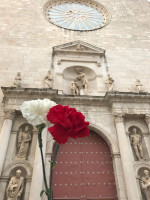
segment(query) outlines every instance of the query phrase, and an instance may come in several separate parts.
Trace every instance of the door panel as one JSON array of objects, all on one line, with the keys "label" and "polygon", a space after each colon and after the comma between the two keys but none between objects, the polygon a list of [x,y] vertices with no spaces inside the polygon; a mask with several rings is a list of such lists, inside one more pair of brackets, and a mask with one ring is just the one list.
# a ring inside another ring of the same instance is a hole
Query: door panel
[{"label": "door panel", "polygon": [[54,199],[80,199],[103,200],[117,200],[117,196],[114,175],[111,156],[110,150],[106,142],[97,134],[91,131],[90,132],[90,136],[83,138],[78,138],[75,140],[69,139],[67,143],[63,145],[60,145],[60,147],[57,158],[57,163],[54,169],[53,184]]}]

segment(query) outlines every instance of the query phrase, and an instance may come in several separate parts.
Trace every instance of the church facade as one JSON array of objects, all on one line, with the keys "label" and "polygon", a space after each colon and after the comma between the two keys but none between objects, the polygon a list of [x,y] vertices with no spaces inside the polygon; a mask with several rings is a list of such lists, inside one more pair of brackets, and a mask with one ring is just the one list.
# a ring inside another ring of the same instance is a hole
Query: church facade
[{"label": "church facade", "polygon": [[[40,196],[40,192],[44,189],[42,166],[37,134],[37,128],[28,123],[22,115],[20,108],[24,101],[43,99],[50,99],[61,105],[68,105],[83,113],[89,123],[90,133],[88,137],[74,140],[70,138],[66,144],[60,145],[53,177],[53,191],[54,199],[61,200],[138,200],[150,200],[150,85],[149,81],[150,77],[149,65],[150,61],[150,3],[145,0],[124,0],[120,1],[114,0],[54,0],[50,1],[44,0],[15,0],[11,2],[7,0],[0,3],[1,27],[2,32],[0,48],[1,56],[0,62],[1,78],[0,82],[1,86],[0,97],[1,102],[0,111],[0,200],[47,200],[46,194]],[[47,180],[49,183],[50,173],[50,164],[53,154],[55,143],[46,127],[42,133],[44,159]]]}]

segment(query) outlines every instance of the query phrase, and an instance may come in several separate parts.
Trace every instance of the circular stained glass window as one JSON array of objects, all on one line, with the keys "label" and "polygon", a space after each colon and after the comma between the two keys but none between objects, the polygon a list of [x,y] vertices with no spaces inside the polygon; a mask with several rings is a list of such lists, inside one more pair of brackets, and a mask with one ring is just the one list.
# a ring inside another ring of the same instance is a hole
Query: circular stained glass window
[{"label": "circular stained glass window", "polygon": [[58,0],[51,3],[49,3],[46,7],[46,15],[48,20],[52,23],[60,27],[71,30],[82,31],[88,31],[98,29],[103,27],[108,24],[110,20],[110,16],[108,12],[104,6],[90,1],[90,2],[82,0],[83,1],[65,1],[61,0],[61,1]]}]

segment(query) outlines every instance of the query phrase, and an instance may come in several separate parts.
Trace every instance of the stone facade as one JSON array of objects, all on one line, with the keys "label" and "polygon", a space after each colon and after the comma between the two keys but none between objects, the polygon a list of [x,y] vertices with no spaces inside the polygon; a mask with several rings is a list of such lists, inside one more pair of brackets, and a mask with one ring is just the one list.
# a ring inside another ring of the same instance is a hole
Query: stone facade
[{"label": "stone facade", "polygon": [[[97,30],[85,32],[65,30],[50,23],[45,19],[44,7],[47,1],[31,0],[11,1],[5,0],[0,3],[1,31],[2,29],[0,50],[1,54],[0,64],[1,78],[0,83],[2,87],[0,94],[1,105],[0,111],[0,196],[2,200],[6,200],[6,188],[10,179],[19,168],[22,172],[22,176],[25,178],[26,184],[25,190],[22,196],[23,200],[41,200],[40,195],[36,192],[41,190],[43,186],[42,179],[42,173],[38,146],[37,141],[37,132],[36,128],[32,127],[31,136],[27,151],[27,158],[20,160],[15,159],[18,151],[17,142],[20,129],[28,124],[26,120],[22,117],[20,110],[20,105],[26,100],[49,98],[60,104],[69,105],[76,108],[86,116],[86,120],[90,122],[90,129],[103,137],[109,146],[111,151],[117,190],[118,200],[145,200],[145,193],[142,192],[141,184],[141,180],[144,175],[144,170],[150,171],[150,85],[149,81],[150,73],[149,69],[150,57],[150,5],[148,1],[144,0],[121,0],[123,1],[111,0],[95,1],[103,4],[107,9],[111,15],[111,20],[107,26]],[[53,142],[46,130],[43,139],[47,178],[49,178],[49,162],[52,152]],[[142,139],[141,144],[136,144],[137,149],[141,145],[143,149],[144,159],[138,160],[136,156],[135,149],[131,144],[131,137],[133,128],[136,128]],[[88,89],[86,90],[80,87],[82,79],[77,81],[80,89],[80,95],[73,95],[70,86],[80,72],[84,73],[88,82]],[[52,88],[44,88],[44,79],[49,69],[52,76]],[[113,86],[113,91],[107,91],[106,79],[109,73],[114,81]],[[17,72],[21,72],[21,87],[11,87],[14,83]],[[138,78],[142,85],[143,91],[137,93],[136,82]],[[37,173],[39,184],[35,184],[37,181]],[[45,200],[45,195],[41,198]]]}]

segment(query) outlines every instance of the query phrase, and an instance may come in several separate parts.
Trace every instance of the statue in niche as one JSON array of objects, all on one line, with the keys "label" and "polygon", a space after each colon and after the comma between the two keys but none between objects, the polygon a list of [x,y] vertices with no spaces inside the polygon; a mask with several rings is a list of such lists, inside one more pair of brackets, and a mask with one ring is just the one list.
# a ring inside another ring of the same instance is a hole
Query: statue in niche
[{"label": "statue in niche", "polygon": [[8,186],[6,190],[7,198],[7,200],[21,200],[21,196],[24,188],[24,177],[21,177],[21,170],[17,170],[16,172],[16,176],[12,177],[10,181],[9,182]]},{"label": "statue in niche", "polygon": [[140,182],[142,193],[143,191],[143,195],[145,198],[145,200],[150,200],[150,178],[149,171],[148,170],[144,170],[143,173],[144,173],[144,177],[143,175],[141,179],[140,177]]},{"label": "statue in niche", "polygon": [[107,76],[107,78],[105,82],[107,89],[107,91],[113,91],[114,83],[114,81],[110,75],[109,73]]},{"label": "statue in niche", "polygon": [[72,82],[70,88],[71,86],[72,94],[75,95],[79,95],[79,89],[77,84],[78,83],[74,81]]},{"label": "statue in niche", "polygon": [[20,88],[21,86],[21,80],[22,82],[21,73],[19,72],[17,72],[17,74],[15,78],[14,83],[12,86],[13,87]]},{"label": "statue in niche", "polygon": [[52,88],[53,77],[52,77],[50,69],[44,79],[44,87],[47,88]]},{"label": "statue in niche", "polygon": [[136,81],[136,91],[137,93],[144,92],[143,87],[143,86],[138,78]]},{"label": "statue in niche", "polygon": [[142,160],[143,160],[143,149],[142,140],[142,136],[141,135],[137,133],[137,129],[135,128],[133,128],[133,132],[131,133],[129,134],[131,134],[130,138],[131,144],[133,148],[137,158],[139,161]]},{"label": "statue in niche", "polygon": [[22,127],[19,131],[17,141],[17,145],[18,151],[17,155],[15,159],[18,160],[26,160],[27,158],[28,153],[31,140],[31,132],[28,125],[25,125],[24,130]]},{"label": "statue in niche", "polygon": [[78,76],[75,77],[74,82],[76,82],[78,86],[80,89],[84,89],[87,90],[88,88],[88,81],[85,74],[83,72],[79,72]]}]

